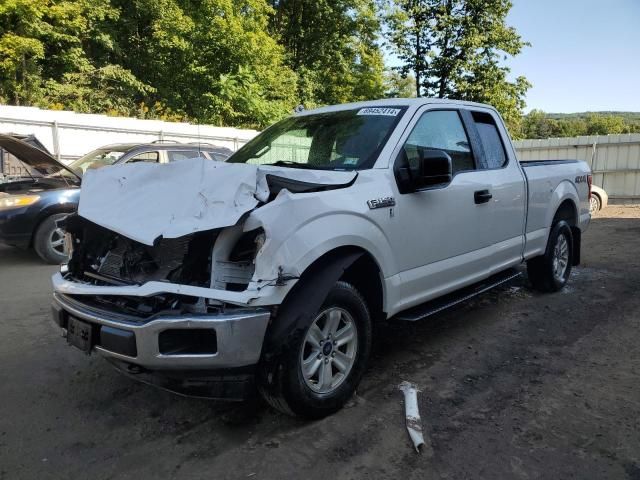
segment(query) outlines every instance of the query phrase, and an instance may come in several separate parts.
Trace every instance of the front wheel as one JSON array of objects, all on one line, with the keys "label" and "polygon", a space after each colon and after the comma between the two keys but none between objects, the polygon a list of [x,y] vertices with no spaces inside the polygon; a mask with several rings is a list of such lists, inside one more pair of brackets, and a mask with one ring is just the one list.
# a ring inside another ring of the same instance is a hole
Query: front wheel
[{"label": "front wheel", "polygon": [[533,286],[538,290],[548,292],[553,292],[558,291],[566,285],[571,272],[573,257],[573,236],[570,227],[566,221],[559,221],[552,227],[545,254],[534,258],[527,262],[527,269],[529,278]]},{"label": "front wheel", "polygon": [[372,328],[370,315],[366,304],[359,292],[350,284],[340,281],[332,288],[321,308],[313,315],[310,325],[290,339],[282,353],[274,360],[260,366],[259,387],[265,400],[280,411],[309,418],[321,418],[337,411],[351,398],[365,371],[371,347]]},{"label": "front wheel", "polygon": [[590,198],[590,212],[592,215],[600,211],[601,207],[601,202],[598,196],[594,194],[592,194]]}]

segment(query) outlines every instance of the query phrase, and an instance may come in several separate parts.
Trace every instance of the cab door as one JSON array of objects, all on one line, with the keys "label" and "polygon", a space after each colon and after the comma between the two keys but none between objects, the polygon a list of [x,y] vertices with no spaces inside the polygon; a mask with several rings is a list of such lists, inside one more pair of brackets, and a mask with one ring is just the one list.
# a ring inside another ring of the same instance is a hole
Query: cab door
[{"label": "cab door", "polygon": [[486,211],[490,214],[488,221],[483,227],[489,234],[489,240],[493,246],[491,261],[492,274],[521,262],[524,245],[524,236],[526,209],[526,180],[510,143],[507,131],[496,112],[487,108],[471,108],[462,110],[463,119],[468,126],[477,163],[478,174],[488,186]]},{"label": "cab door", "polygon": [[491,176],[479,170],[466,123],[459,109],[434,109],[426,106],[417,113],[403,137],[397,150],[396,166],[406,161],[413,162],[419,148],[443,150],[452,158],[452,179],[450,183],[408,193],[400,193],[396,185],[394,217],[391,222],[391,241],[395,247],[395,258],[400,272],[398,282],[401,295],[393,309],[400,310],[426,301],[486,277],[492,269],[492,247],[496,236],[491,232],[492,214],[491,202],[482,195],[495,187]]}]

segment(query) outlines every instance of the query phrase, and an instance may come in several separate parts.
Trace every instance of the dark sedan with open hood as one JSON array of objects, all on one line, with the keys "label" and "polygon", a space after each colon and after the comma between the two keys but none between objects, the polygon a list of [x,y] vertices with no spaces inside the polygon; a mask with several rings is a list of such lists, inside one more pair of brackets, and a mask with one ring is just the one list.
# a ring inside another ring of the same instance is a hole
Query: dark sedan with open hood
[{"label": "dark sedan with open hood", "polygon": [[58,264],[66,260],[64,245],[64,233],[57,225],[58,221],[78,208],[82,175],[88,170],[116,164],[139,162],[154,163],[168,163],[194,157],[224,161],[232,152],[226,148],[204,145],[173,143],[119,144],[102,147],[87,154],[67,166],[59,162],[48,153],[11,135],[0,135],[0,146],[28,166],[28,176],[8,183],[0,183],[0,242],[23,248],[34,248],[40,257],[49,263]]}]

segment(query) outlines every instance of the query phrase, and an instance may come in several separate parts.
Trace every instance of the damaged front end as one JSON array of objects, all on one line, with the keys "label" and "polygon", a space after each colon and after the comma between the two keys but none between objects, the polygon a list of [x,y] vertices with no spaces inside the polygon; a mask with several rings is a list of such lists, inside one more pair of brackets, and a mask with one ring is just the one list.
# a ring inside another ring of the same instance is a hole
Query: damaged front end
[{"label": "damaged front end", "polygon": [[76,214],[66,218],[60,225],[65,229],[70,260],[54,278],[53,318],[66,334],[68,342],[90,353],[95,352],[105,357],[119,370],[142,381],[182,394],[224,399],[243,399],[253,390],[253,369],[260,357],[264,335],[271,316],[271,309],[247,306],[254,293],[247,292],[255,267],[255,256],[265,238],[262,229],[244,233],[238,226],[192,233],[178,238],[161,238],[150,246],[98,225]]},{"label": "damaged front end", "polygon": [[[68,342],[83,349],[87,353],[96,352],[104,356],[118,369],[141,380],[178,393],[215,398],[242,399],[252,390],[253,368],[259,360],[264,336],[271,314],[268,308],[248,307],[232,295],[244,295],[253,273],[253,257],[259,232],[244,234],[238,229],[230,229],[239,237],[229,249],[224,261],[213,254],[216,242],[229,242],[229,232],[219,229],[197,232],[174,239],[163,238],[149,246],[107,229],[76,215],[70,215],[62,225],[67,231],[66,241],[70,250],[70,260],[54,278],[54,301],[52,307],[54,320],[65,332]],[[218,299],[228,293],[234,304]],[[212,268],[221,269],[217,276],[212,273]]]},{"label": "damaged front end", "polygon": [[233,376],[240,368],[243,375],[259,362],[268,325],[273,314],[295,282],[298,273],[277,264],[283,258],[273,254],[279,245],[259,221],[248,222],[253,213],[283,194],[282,190],[318,191],[350,184],[356,175],[295,173],[284,178],[281,169],[260,169],[249,165],[229,165],[200,160],[157,166],[138,164],[113,167],[85,174],[78,213],[67,217],[61,225],[65,229],[69,260],[53,278],[54,291],[53,318],[66,334],[68,342],[88,352],[96,352],[106,357],[127,373],[146,377],[160,375],[159,386],[187,393],[177,388],[183,378],[190,386],[199,385],[201,375],[210,379],[224,372]]},{"label": "damaged front end", "polygon": [[[153,247],[135,241],[88,221],[76,214],[66,218],[63,226],[66,230],[71,251],[70,260],[66,267],[65,279],[87,285],[100,286],[138,286],[151,282],[167,282],[172,284],[205,288],[211,288],[211,258],[214,244],[220,232],[216,230],[195,233],[174,239],[160,239]],[[220,310],[220,301],[216,305],[208,304],[202,297],[164,292],[149,296],[83,295],[84,300],[119,312],[144,318],[163,313],[183,314],[188,313],[212,313]],[[247,283],[251,277],[247,271]]]}]

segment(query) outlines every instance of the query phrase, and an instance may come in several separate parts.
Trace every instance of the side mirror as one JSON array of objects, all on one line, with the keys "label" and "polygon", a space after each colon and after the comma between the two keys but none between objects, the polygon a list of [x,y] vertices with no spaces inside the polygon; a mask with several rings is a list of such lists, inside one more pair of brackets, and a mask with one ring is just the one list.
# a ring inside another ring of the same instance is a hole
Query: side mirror
[{"label": "side mirror", "polygon": [[452,181],[452,159],[445,151],[441,150],[417,147],[411,160],[408,159],[405,150],[401,153],[404,157],[404,164],[399,167],[396,171],[396,175],[401,193],[408,193],[430,187],[446,185]]}]

